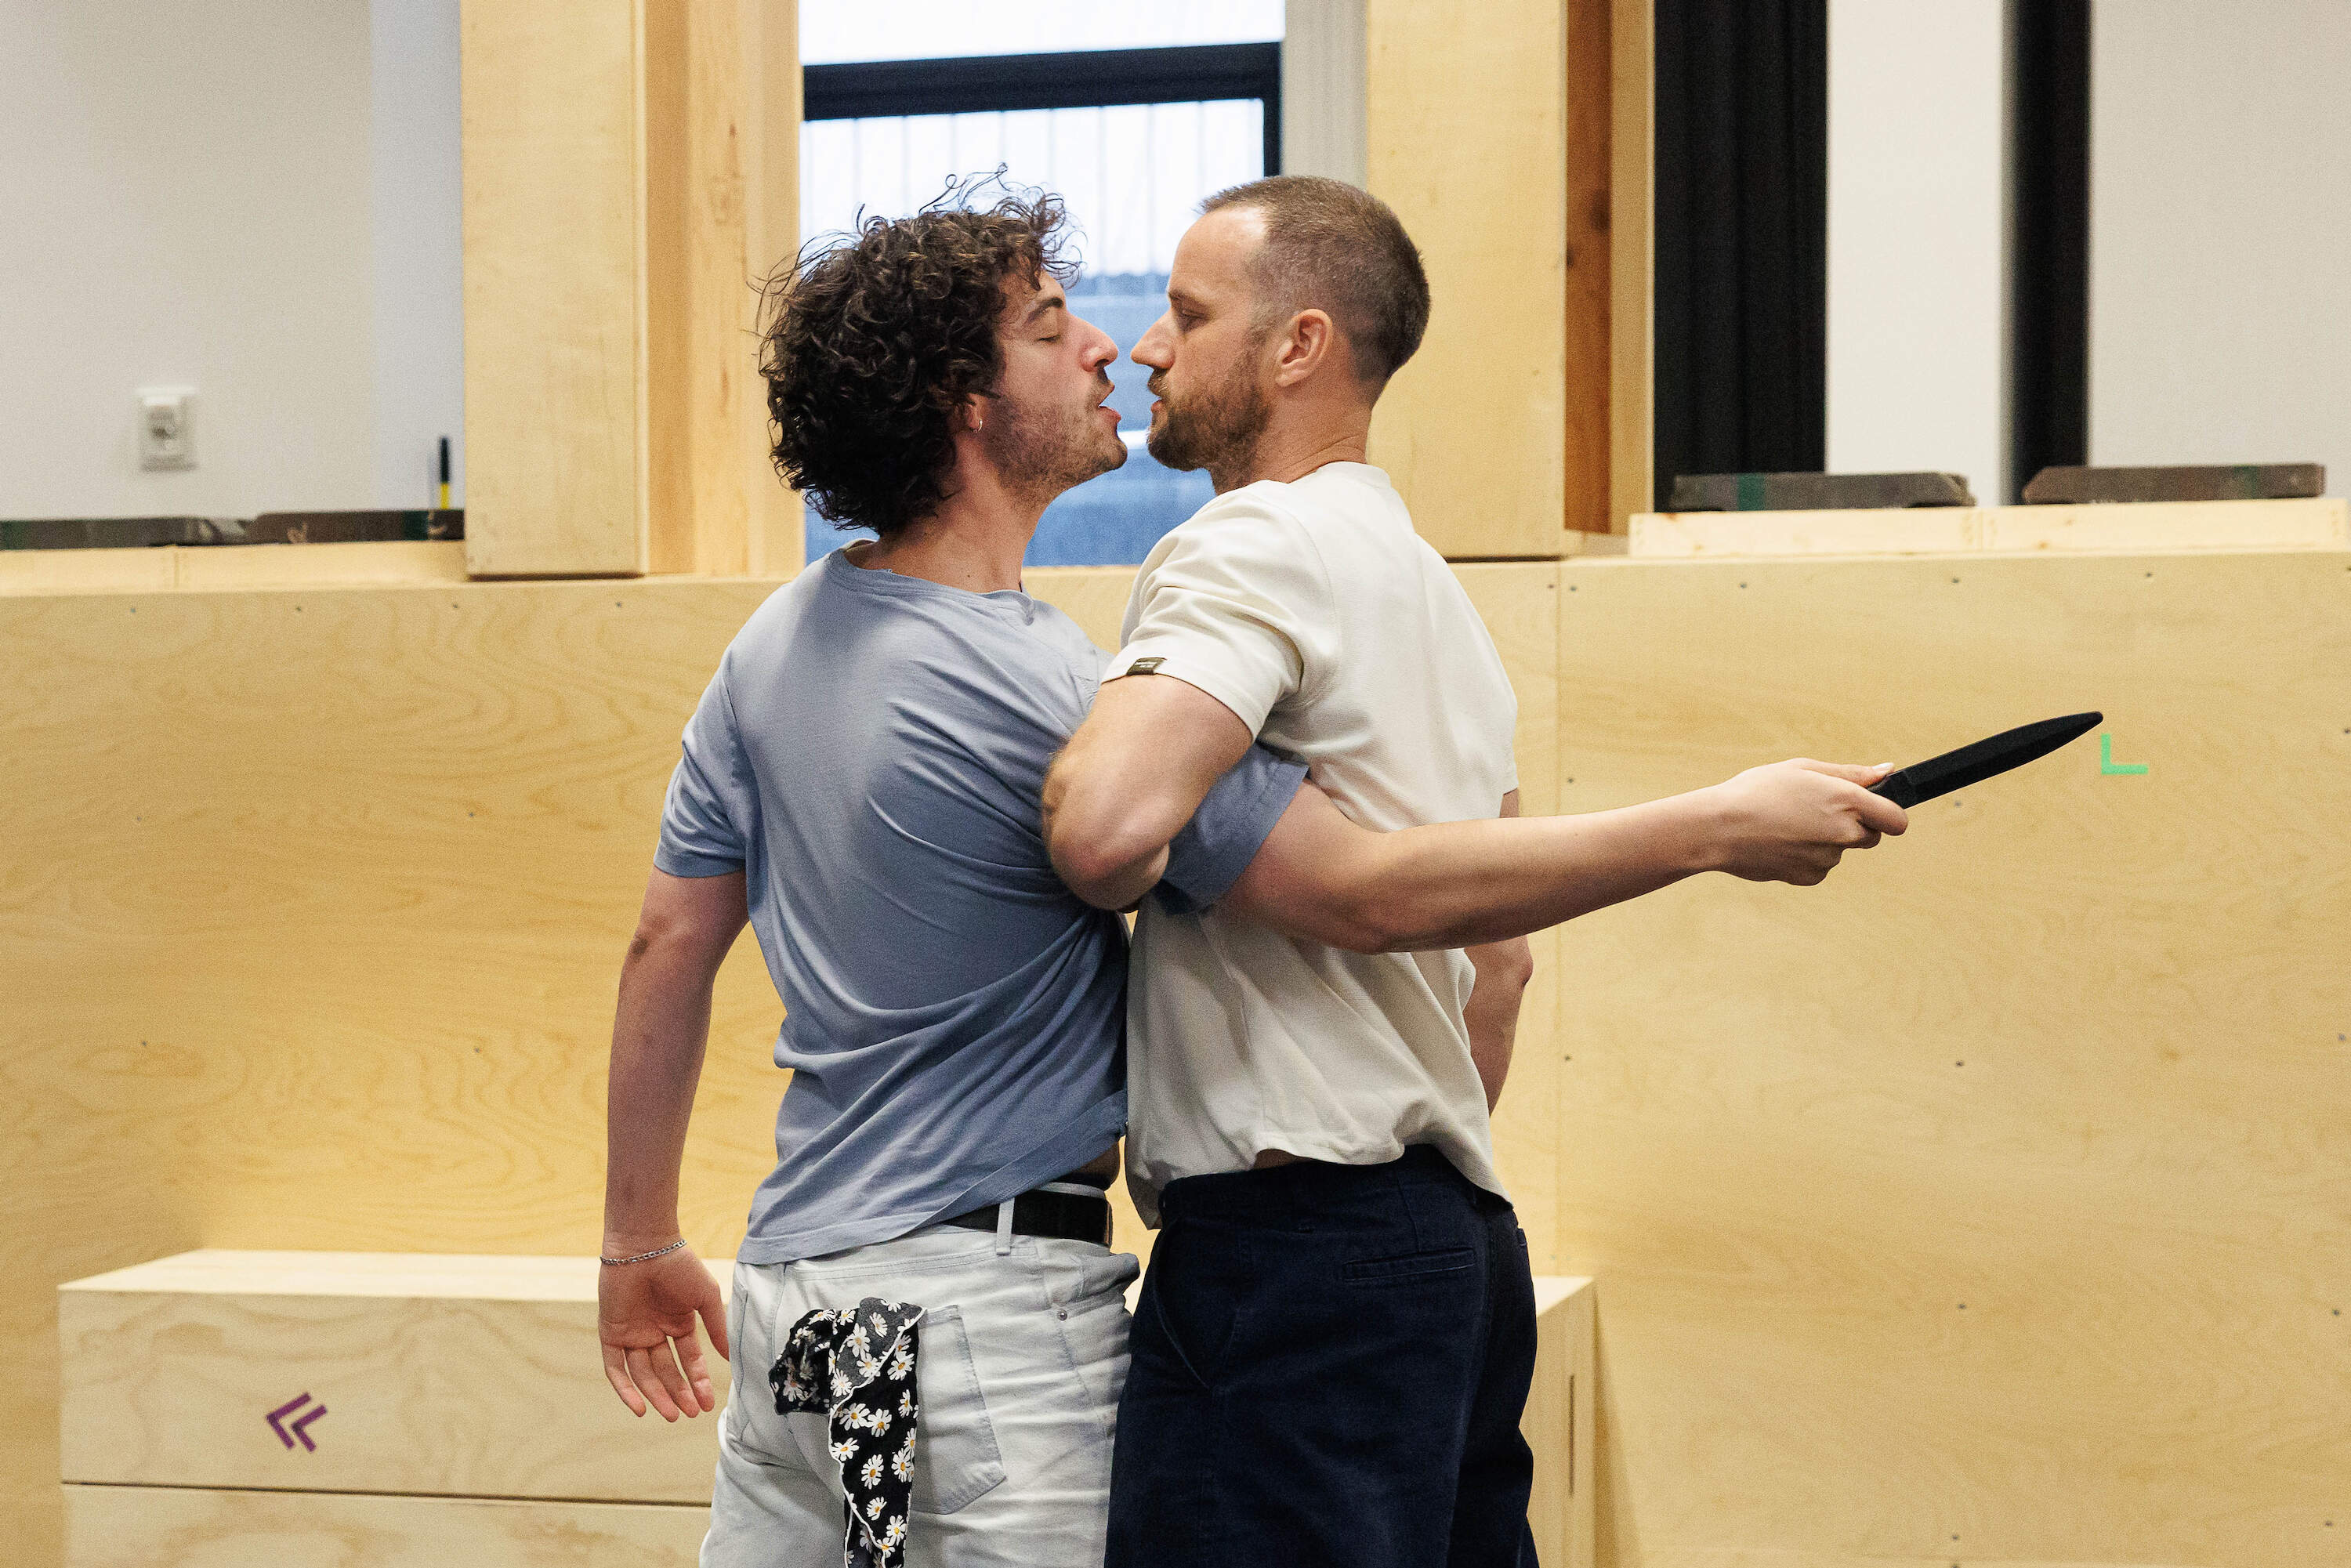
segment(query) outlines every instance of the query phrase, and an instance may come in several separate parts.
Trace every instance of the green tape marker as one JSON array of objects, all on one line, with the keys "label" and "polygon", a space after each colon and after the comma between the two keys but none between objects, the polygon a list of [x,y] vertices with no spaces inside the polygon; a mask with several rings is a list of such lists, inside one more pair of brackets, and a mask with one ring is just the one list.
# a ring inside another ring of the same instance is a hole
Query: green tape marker
[{"label": "green tape marker", "polygon": [[1737,509],[1741,510],[1760,510],[1765,507],[1764,476],[1761,473],[1742,473],[1737,476],[1736,484]]},{"label": "green tape marker", "polygon": [[2147,775],[2149,770],[2148,766],[2142,764],[2119,764],[2113,762],[2111,755],[2111,736],[2101,732],[2101,775]]}]

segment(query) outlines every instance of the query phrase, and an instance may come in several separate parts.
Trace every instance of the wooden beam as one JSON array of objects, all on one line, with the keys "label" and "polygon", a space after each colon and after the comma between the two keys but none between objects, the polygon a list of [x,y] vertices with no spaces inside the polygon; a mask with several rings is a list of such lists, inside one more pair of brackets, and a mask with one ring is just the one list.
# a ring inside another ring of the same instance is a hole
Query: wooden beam
[{"label": "wooden beam", "polygon": [[1373,427],[1372,460],[1389,471],[1423,535],[1447,558],[1558,558],[1565,539],[1567,28],[1560,0],[1370,0],[1367,12],[1366,114],[1368,188],[1392,206],[1422,250],[1435,300],[1423,347],[1386,389]]},{"label": "wooden beam", "polygon": [[1616,533],[1627,532],[1631,517],[1653,510],[1654,465],[1654,0],[1610,0],[1609,47],[1612,64],[1610,160],[1609,526]]},{"label": "wooden beam", "polygon": [[558,1563],[589,1568],[694,1568],[709,1521],[709,1508],[455,1498],[68,1485],[63,1489],[67,1525],[65,1568],[152,1568],[158,1564],[203,1564],[206,1568],[544,1568]]},{"label": "wooden beam", "polygon": [[1612,204],[1614,112],[1611,0],[1566,0],[1566,147],[1564,359],[1564,494],[1566,527],[1589,534],[1611,532],[1612,419],[1613,216]]},{"label": "wooden beam", "polygon": [[771,559],[779,502],[763,453],[756,287],[796,228],[797,58],[793,6],[726,0],[465,0],[464,37],[469,570],[476,576],[731,574],[797,562]]},{"label": "wooden beam", "polygon": [[461,14],[468,570],[476,575],[637,574],[646,569],[646,519],[650,509],[643,270],[643,17],[633,0],[464,0]]}]

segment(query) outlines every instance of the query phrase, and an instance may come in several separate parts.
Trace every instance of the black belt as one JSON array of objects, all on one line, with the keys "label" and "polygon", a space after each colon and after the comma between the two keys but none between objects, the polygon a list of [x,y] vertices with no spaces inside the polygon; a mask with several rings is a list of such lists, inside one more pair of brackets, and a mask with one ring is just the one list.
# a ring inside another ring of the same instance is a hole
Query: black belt
[{"label": "black belt", "polygon": [[[1105,1246],[1111,1245],[1112,1221],[1108,1197],[1095,1190],[1059,1182],[1021,1194],[1011,1201],[1011,1234],[1084,1241]],[[940,1223],[977,1230],[994,1231],[1002,1229],[1001,1205],[993,1205],[946,1219]]]}]

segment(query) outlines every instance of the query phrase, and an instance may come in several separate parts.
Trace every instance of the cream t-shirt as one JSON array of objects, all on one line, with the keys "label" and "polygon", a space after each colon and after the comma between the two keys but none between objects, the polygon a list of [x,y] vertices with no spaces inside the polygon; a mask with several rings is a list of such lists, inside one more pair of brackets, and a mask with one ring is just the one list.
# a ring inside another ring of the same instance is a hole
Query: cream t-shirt
[{"label": "cream t-shirt", "polygon": [[[1259,482],[1220,496],[1160,541],[1138,571],[1109,680],[1145,672],[1179,678],[1222,701],[1267,745],[1305,759],[1311,778],[1357,822],[1378,830],[1494,816],[1518,779],[1511,748],[1517,703],[1491,640],[1453,571],[1414,531],[1407,508],[1379,468],[1334,462],[1293,483]],[[1138,915],[1129,984],[1129,1183],[1142,1215],[1155,1226],[1158,1191],[1179,1177],[1248,1168],[1268,1149],[1334,1163],[1383,1164],[1416,1143],[1437,1145],[1471,1182],[1499,1194],[1487,1109],[1462,1015],[1476,973],[1460,950],[1364,956],[1284,936],[1215,910],[1177,915],[1148,900]]]}]

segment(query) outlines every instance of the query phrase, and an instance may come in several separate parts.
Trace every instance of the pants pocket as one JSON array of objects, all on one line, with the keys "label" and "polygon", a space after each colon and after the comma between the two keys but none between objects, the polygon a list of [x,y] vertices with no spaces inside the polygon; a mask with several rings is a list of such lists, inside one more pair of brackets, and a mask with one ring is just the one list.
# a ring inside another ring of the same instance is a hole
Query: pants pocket
[{"label": "pants pocket", "polygon": [[1401,1284],[1425,1281],[1430,1277],[1470,1271],[1476,1262],[1475,1249],[1464,1248],[1426,1251],[1391,1257],[1354,1260],[1343,1265],[1342,1277],[1346,1283],[1360,1285]]},{"label": "pants pocket", "polygon": [[1003,1482],[1007,1472],[970,1351],[967,1331],[959,1307],[951,1306],[927,1311],[921,1324],[917,1374],[920,1410],[911,1508],[917,1513],[949,1514],[961,1509]]},{"label": "pants pocket", "polygon": [[1179,1365],[1201,1388],[1210,1388],[1242,1323],[1244,1277],[1247,1272],[1246,1245],[1238,1237],[1182,1225],[1165,1228],[1155,1250],[1141,1309],[1151,1316],[1159,1338]]}]

